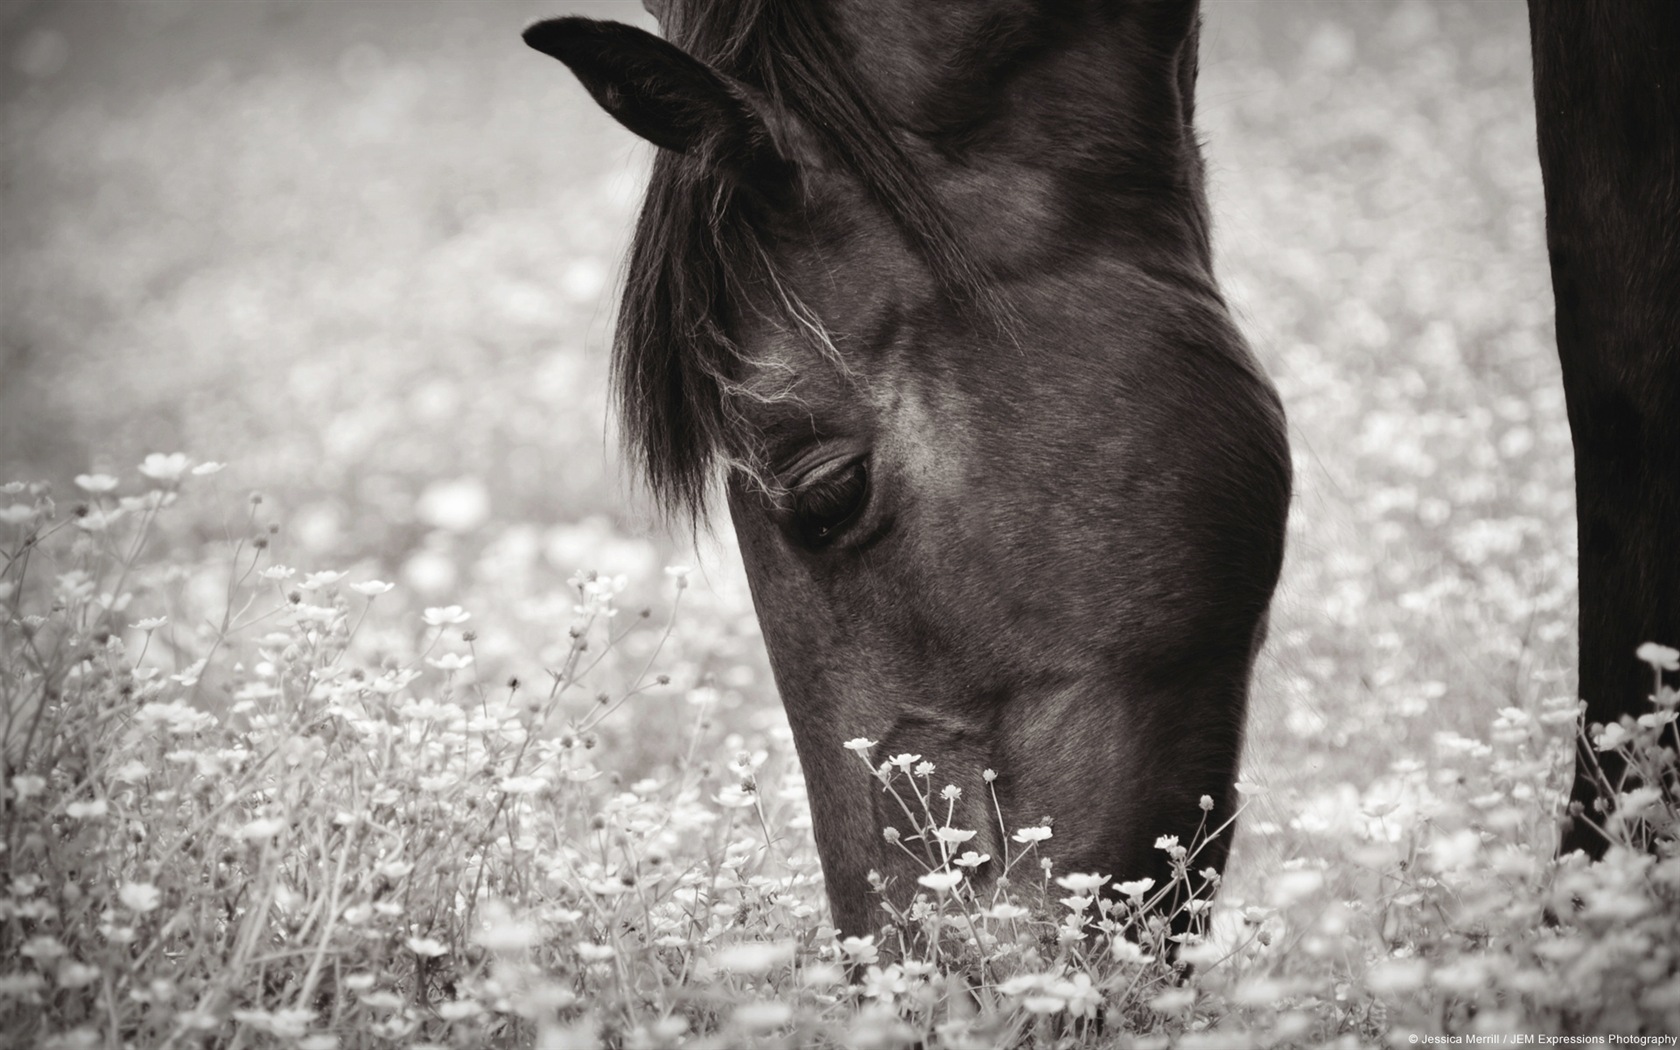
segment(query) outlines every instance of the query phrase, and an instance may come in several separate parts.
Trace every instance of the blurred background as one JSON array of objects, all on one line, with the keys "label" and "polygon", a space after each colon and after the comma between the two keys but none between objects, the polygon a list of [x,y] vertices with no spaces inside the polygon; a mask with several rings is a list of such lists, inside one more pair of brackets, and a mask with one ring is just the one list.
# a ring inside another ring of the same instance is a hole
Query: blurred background
[{"label": "blurred background", "polygon": [[[522,46],[517,32],[552,4],[471,2],[98,2],[16,4],[9,13],[4,237],[3,461],[11,469],[65,471],[163,449],[236,462],[241,483],[285,496],[295,538],[311,550],[373,552],[400,560],[436,529],[466,535],[495,520],[561,522],[600,512],[629,527],[640,521],[606,440],[605,357],[617,260],[648,156],[570,93],[561,69]],[[603,15],[639,15],[636,4],[573,5]]]},{"label": "blurred background", "polygon": [[[534,18],[574,11],[650,24],[636,2],[198,0],[0,2],[4,126],[0,214],[0,478],[67,480],[93,468],[128,474],[147,452],[178,452],[231,464],[217,479],[236,518],[246,491],[260,490],[291,565],[352,569],[399,581],[415,605],[454,602],[543,627],[502,635],[505,660],[538,659],[564,623],[564,579],[582,567],[624,574],[656,594],[661,564],[697,557],[665,530],[620,463],[604,385],[616,278],[651,152],[599,112],[562,67],[522,46],[518,31]],[[1524,8],[1520,2],[1207,2],[1198,115],[1209,155],[1221,281],[1291,413],[1299,482],[1290,558],[1257,694],[1248,771],[1275,786],[1240,848],[1263,858],[1335,829],[1397,758],[1425,753],[1439,729],[1478,730],[1499,707],[1571,690],[1574,549],[1568,438],[1554,358]],[[778,718],[726,522],[699,552],[705,585],[692,614],[705,629],[677,649],[679,685],[717,682],[738,705]]]}]

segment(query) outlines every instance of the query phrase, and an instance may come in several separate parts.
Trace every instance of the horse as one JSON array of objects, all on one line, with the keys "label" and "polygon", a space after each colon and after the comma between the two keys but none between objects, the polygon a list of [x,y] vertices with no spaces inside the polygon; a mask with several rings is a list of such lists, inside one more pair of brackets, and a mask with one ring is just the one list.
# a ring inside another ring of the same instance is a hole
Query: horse
[{"label": "horse", "polygon": [[[651,4],[665,38],[623,24],[570,16],[531,25],[525,42],[564,63],[612,118],[659,148],[630,251],[614,342],[613,377],[627,444],[658,500],[698,521],[719,478],[809,791],[814,833],[835,926],[848,935],[871,930],[882,893],[902,907],[916,892],[918,867],[886,833],[903,814],[847,743],[881,761],[930,762],[977,854],[1004,857],[1008,829],[1055,821],[1043,848],[1058,870],[1162,879],[1170,874],[1157,840],[1231,821],[1251,676],[1283,556],[1293,480],[1283,405],[1233,322],[1212,273],[1209,211],[1194,119],[1200,16],[1196,0],[902,2],[898,0],[666,0]],[[1677,119],[1630,118],[1619,106],[1637,96],[1680,116],[1680,92],[1655,51],[1608,69],[1593,60],[1680,39],[1670,8],[1535,2],[1536,79],[1552,258],[1582,514],[1582,688],[1591,718],[1612,721],[1643,697],[1631,653],[1647,637],[1677,637],[1675,559],[1662,556],[1661,535],[1680,535],[1680,473],[1659,424],[1680,418],[1673,336],[1680,287],[1674,219]],[[1574,788],[1582,812],[1565,842],[1601,851],[1586,811],[1600,791],[1584,772]],[[1229,835],[1207,843],[1197,864],[1222,869]],[[1624,174],[1631,153],[1653,150],[1657,158]]]},{"label": "horse", "polygon": [[[1574,453],[1579,555],[1579,688],[1589,725],[1612,723],[1645,707],[1651,671],[1628,657],[1643,641],[1680,642],[1680,559],[1673,549],[1680,527],[1680,243],[1680,6],[1658,0],[1529,0],[1540,165],[1544,189],[1548,251],[1556,306],[1557,341]],[[1615,750],[1591,755],[1580,753],[1559,851],[1601,856],[1608,844],[1602,823],[1627,771]]]}]

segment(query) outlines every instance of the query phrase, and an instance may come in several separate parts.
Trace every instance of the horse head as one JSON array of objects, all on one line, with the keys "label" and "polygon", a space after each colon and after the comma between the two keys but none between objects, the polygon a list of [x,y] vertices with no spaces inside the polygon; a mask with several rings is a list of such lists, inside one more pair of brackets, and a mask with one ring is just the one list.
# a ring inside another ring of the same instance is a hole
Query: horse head
[{"label": "horse head", "polygon": [[[1281,405],[1232,322],[1212,276],[1208,216],[1193,120],[1197,19],[1194,3],[852,0],[727,3],[668,0],[655,6],[669,40],[623,24],[568,17],[531,26],[525,40],[566,64],[608,114],[659,149],[631,252],[615,343],[616,386],[626,435],[657,496],[697,515],[720,479],[811,798],[814,833],[837,926],[861,934],[878,914],[872,871],[900,905],[918,892],[919,860],[882,831],[910,820],[869,768],[903,753],[930,763],[940,822],[977,833],[962,848],[991,857],[971,877],[995,877],[1015,828],[1054,821],[1043,849],[1058,870],[1161,877],[1168,865],[1155,840],[1230,818],[1250,674],[1282,558],[1291,473]],[[875,741],[866,764],[844,746],[854,737]],[[1221,839],[1197,863],[1223,864]]]}]

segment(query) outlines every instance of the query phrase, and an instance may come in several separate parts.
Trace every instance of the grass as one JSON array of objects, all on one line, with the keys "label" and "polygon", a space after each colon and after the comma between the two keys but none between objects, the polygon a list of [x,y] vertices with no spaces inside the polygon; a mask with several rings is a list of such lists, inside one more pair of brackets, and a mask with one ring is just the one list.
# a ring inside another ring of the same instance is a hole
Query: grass
[{"label": "grass", "polygon": [[[959,792],[919,755],[878,756],[867,738],[846,744],[898,801],[905,820],[881,833],[922,865],[921,893],[905,912],[887,908],[877,934],[842,939],[826,925],[802,782],[740,737],[716,739],[714,688],[677,694],[659,666],[675,634],[689,570],[670,570],[669,618],[619,615],[624,579],[576,575],[561,653],[543,677],[481,679],[473,612],[456,605],[383,612],[392,583],[280,564],[258,500],[193,565],[165,555],[169,519],[222,471],[179,455],[150,455],[134,476],[78,475],[79,501],[61,510],[43,485],[7,485],[0,576],[6,892],[0,903],[9,966],[0,975],[0,1024],[28,1045],[610,1045],[1360,1045],[1428,1035],[1663,1034],[1680,1018],[1680,851],[1674,726],[1680,694],[1661,683],[1680,653],[1650,644],[1654,709],[1583,742],[1591,753],[1621,750],[1635,773],[1604,829],[1619,844],[1600,865],[1544,853],[1568,770],[1563,748],[1579,714],[1571,701],[1503,710],[1480,738],[1440,733],[1432,762],[1395,761],[1379,802],[1367,798],[1335,855],[1297,859],[1249,884],[1263,904],[1213,898],[1222,880],[1196,854],[1230,823],[1155,843],[1173,860],[1168,884],[1056,870],[1036,853],[1051,827],[1007,828],[999,880],[973,883],[973,830],[949,825]],[[636,779],[610,769],[654,706],[680,731],[660,760],[631,759]]]},{"label": "grass", "polygon": [[[251,4],[194,9],[138,4],[116,20],[67,4],[12,25],[1,284],[0,482],[0,631],[5,746],[0,1026],[17,1045],[778,1045],[1409,1046],[1411,1035],[1656,1035],[1680,1031],[1673,796],[1633,786],[1617,835],[1633,845],[1594,867],[1551,861],[1573,730],[1574,532],[1568,432],[1556,375],[1522,5],[1209,5],[1198,114],[1210,153],[1222,282],[1289,407],[1300,482],[1287,569],[1256,691],[1234,854],[1201,939],[1173,944],[1121,888],[1039,865],[1031,830],[1008,828],[1010,883],[1001,893],[964,880],[962,831],[941,819],[946,772],[860,750],[905,804],[899,842],[926,863],[925,901],[865,943],[829,931],[803,792],[726,525],[696,553],[661,534],[625,487],[603,415],[607,304],[644,157],[513,32],[554,6]],[[1671,784],[1674,694],[1654,673],[1651,714],[1595,741],[1633,751],[1653,789]],[[1181,879],[1136,891],[1190,908],[1208,895],[1187,843]]]}]

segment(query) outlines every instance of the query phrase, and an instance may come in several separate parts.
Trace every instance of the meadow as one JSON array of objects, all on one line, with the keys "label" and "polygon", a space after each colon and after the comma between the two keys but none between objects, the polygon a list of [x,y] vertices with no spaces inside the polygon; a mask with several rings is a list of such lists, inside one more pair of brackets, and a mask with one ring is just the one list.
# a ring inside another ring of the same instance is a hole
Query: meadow
[{"label": "meadow", "polygon": [[[945,826],[942,771],[853,742],[905,805],[901,844],[926,860],[925,899],[866,939],[829,928],[803,788],[726,519],[691,539],[667,528],[620,462],[604,384],[614,282],[649,157],[555,66],[517,41],[523,24],[566,9],[642,22],[635,3],[137,3],[0,6],[5,122],[0,244],[0,1043],[21,1046],[1059,1047],[1412,1046],[1435,1040],[1630,1045],[1680,1032],[1680,824],[1667,786],[1625,791],[1607,860],[1553,859],[1574,741],[1574,516],[1569,437],[1556,362],[1522,3],[1207,4],[1200,95],[1223,287],[1288,408],[1298,481],[1285,574],[1255,690],[1233,858],[1222,880],[1203,875],[1194,842],[1163,841],[1178,876],[1162,887],[1044,868],[1036,851],[1053,828],[1008,828],[1010,885],[973,884],[962,829]],[[1587,735],[1588,750],[1623,749],[1653,786],[1673,784],[1677,653],[1650,644],[1651,713]],[[1157,903],[1207,913],[1207,933],[1176,938],[1151,915]]]}]

